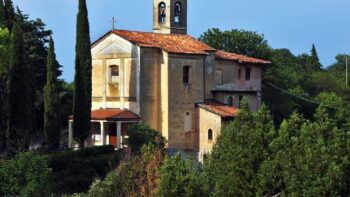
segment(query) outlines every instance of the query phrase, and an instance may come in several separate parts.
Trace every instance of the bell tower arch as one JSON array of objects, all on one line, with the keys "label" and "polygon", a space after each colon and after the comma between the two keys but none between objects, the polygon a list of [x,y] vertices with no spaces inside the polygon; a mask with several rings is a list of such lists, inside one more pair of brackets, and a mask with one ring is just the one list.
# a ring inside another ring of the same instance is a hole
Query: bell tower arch
[{"label": "bell tower arch", "polygon": [[153,11],[153,29],[155,33],[174,34],[187,34],[187,0],[154,0]]}]

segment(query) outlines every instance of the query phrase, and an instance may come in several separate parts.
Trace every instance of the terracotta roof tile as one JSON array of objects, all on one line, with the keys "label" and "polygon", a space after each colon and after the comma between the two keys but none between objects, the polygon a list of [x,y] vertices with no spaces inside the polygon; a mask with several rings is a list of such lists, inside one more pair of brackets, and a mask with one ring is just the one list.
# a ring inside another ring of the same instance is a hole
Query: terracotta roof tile
[{"label": "terracotta roof tile", "polygon": [[106,36],[112,33],[117,35],[139,46],[144,47],[158,48],[162,49],[167,52],[173,53],[190,54],[208,54],[209,51],[215,52],[216,50],[203,43],[188,35],[174,34],[165,34],[145,32],[134,31],[120,30],[113,30],[104,36],[96,42],[93,45]]},{"label": "terracotta roof tile", "polygon": [[[118,109],[98,109],[100,110],[95,110],[91,112],[91,120],[99,120],[116,121],[120,120],[129,121],[137,121],[141,119],[138,115],[128,110]],[[72,116],[68,117],[71,119],[74,117]]]},{"label": "terracotta roof tile", "polygon": [[219,50],[220,51],[217,51],[215,55],[217,59],[231,60],[235,61],[239,63],[245,63],[262,64],[269,64],[272,62],[266,60],[258,59],[246,56],[233,53],[231,53]]},{"label": "terracotta roof tile", "polygon": [[111,34],[115,34],[139,46],[144,47],[158,48],[170,53],[191,54],[199,54],[201,55],[208,54],[208,52],[216,52],[215,56],[218,59],[231,60],[240,63],[270,64],[271,62],[242,55],[222,51],[218,51],[211,47],[188,35],[176,34],[166,34],[146,32],[135,31],[121,30],[114,30],[109,32],[101,38],[96,41],[93,45],[97,44],[101,40],[107,36]]},{"label": "terracotta roof tile", "polygon": [[222,103],[214,101],[206,101],[206,102],[202,104],[198,104],[199,107],[208,111],[216,114],[224,118],[231,118],[235,117],[238,113],[239,109],[235,107],[226,105]]}]

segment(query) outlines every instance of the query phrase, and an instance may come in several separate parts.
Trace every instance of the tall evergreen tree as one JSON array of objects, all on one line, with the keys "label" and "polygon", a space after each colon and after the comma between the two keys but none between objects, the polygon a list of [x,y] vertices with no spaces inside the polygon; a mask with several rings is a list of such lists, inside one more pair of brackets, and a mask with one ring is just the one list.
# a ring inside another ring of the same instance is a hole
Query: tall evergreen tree
[{"label": "tall evergreen tree", "polygon": [[74,132],[74,136],[79,142],[82,149],[84,145],[84,141],[89,134],[90,130],[91,112],[91,68],[92,70],[91,61],[91,52],[90,50],[91,46],[88,16],[87,6],[85,0],[79,0],[79,9],[77,17],[77,23],[76,46],[75,77],[74,104],[73,109],[74,121],[73,128]]},{"label": "tall evergreen tree", "polygon": [[4,4],[3,0],[0,0],[0,28],[4,26],[5,26],[4,10]]},{"label": "tall evergreen tree", "polygon": [[7,126],[8,104],[8,89],[7,85],[8,83],[9,63],[10,57],[9,59],[10,53],[11,37],[7,29],[0,29],[0,152],[2,152],[6,149],[5,133]]},{"label": "tall evergreen tree", "polygon": [[15,152],[26,150],[29,145],[29,133],[31,133],[32,127],[32,116],[31,89],[28,84],[28,79],[30,79],[30,69],[28,65],[26,60],[27,60],[24,49],[24,41],[22,31],[19,24],[15,23],[12,36],[12,42],[10,58],[9,86],[9,99],[8,126],[6,135],[7,139],[7,149],[10,154],[17,153]]},{"label": "tall evergreen tree", "polygon": [[5,0],[4,3],[5,1],[4,10],[4,15],[5,23],[7,24],[5,24],[9,31],[12,32],[12,30],[15,20],[15,12],[12,0]]},{"label": "tall evergreen tree", "polygon": [[21,28],[23,32],[24,36],[25,46],[25,50],[29,58],[28,61],[32,70],[32,80],[30,80],[33,93],[33,111],[34,109],[33,118],[33,124],[34,132],[31,134],[36,140],[35,136],[42,134],[40,131],[43,131],[44,113],[43,90],[46,83],[46,67],[47,51],[46,44],[49,44],[49,39],[51,34],[52,34],[51,30],[45,30],[45,24],[39,19],[33,20],[29,20],[28,15],[24,14],[17,6],[16,13],[16,20],[21,24]]},{"label": "tall evergreen tree", "polygon": [[48,144],[50,149],[56,149],[59,147],[60,141],[59,143],[60,137],[60,101],[58,89],[59,87],[58,81],[59,71],[59,65],[56,60],[56,56],[54,50],[54,42],[51,37],[49,44],[49,49],[47,59],[47,81],[46,85],[44,89],[44,106],[45,110],[44,115],[44,129],[45,139]]},{"label": "tall evergreen tree", "polygon": [[312,72],[313,71],[320,71],[322,67],[321,63],[320,63],[316,48],[315,49],[315,45],[313,43],[312,48],[310,52],[311,54],[310,59],[309,66]]}]

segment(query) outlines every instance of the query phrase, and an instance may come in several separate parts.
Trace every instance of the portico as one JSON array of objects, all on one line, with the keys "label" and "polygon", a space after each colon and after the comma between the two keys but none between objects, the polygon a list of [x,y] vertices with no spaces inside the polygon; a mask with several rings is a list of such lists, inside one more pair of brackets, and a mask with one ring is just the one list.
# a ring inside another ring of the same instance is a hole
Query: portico
[{"label": "portico", "polygon": [[[91,131],[88,137],[85,142],[85,146],[113,145],[117,149],[122,149],[125,145],[125,140],[127,137],[127,128],[132,124],[140,122],[140,117],[136,114],[128,110],[122,109],[100,109],[92,111],[91,116]],[[74,143],[73,138],[73,120],[72,117],[69,121],[69,133],[68,142],[69,148],[72,148]]]}]

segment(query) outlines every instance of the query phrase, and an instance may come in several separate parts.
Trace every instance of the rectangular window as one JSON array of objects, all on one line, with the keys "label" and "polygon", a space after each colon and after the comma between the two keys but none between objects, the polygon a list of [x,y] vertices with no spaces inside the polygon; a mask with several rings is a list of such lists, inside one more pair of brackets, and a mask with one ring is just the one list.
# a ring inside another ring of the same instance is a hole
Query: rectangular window
[{"label": "rectangular window", "polygon": [[184,132],[188,132],[192,130],[192,119],[191,114],[190,112],[186,112],[184,118]]},{"label": "rectangular window", "polygon": [[112,84],[117,84],[119,81],[119,66],[117,65],[113,65],[109,66],[109,83]]},{"label": "rectangular window", "polygon": [[223,83],[223,74],[222,70],[215,70],[215,85],[222,85]]},{"label": "rectangular window", "polygon": [[238,78],[240,81],[241,77],[241,69],[239,67],[238,72]]},{"label": "rectangular window", "polygon": [[246,80],[250,80],[251,74],[251,70],[253,69],[249,68],[246,68]]},{"label": "rectangular window", "polygon": [[190,66],[184,66],[183,69],[183,83],[185,84],[189,84],[189,79],[190,81],[189,77],[190,71]]}]

